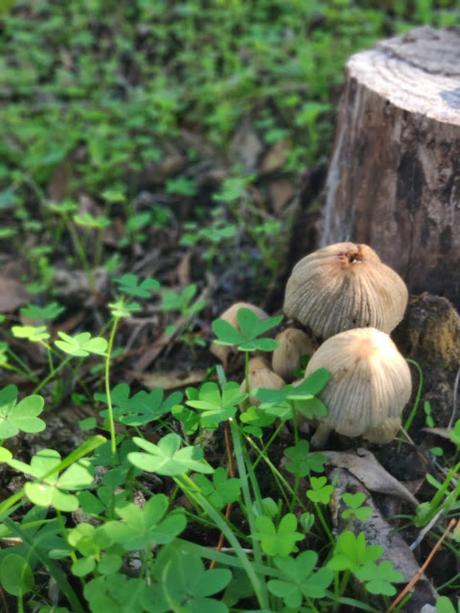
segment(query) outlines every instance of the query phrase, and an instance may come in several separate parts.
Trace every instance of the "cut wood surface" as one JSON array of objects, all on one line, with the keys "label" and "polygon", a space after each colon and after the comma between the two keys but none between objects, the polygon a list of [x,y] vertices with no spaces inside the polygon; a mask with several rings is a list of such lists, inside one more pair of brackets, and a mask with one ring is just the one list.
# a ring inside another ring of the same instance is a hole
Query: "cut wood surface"
[{"label": "cut wood surface", "polygon": [[427,291],[449,297],[458,308],[460,304],[460,31],[437,30],[423,26],[403,36],[380,42],[375,49],[354,54],[347,63],[347,83],[340,103],[335,145],[327,182],[327,193],[322,240],[323,245],[348,240],[367,243],[377,251],[383,260],[401,274],[413,292]]}]

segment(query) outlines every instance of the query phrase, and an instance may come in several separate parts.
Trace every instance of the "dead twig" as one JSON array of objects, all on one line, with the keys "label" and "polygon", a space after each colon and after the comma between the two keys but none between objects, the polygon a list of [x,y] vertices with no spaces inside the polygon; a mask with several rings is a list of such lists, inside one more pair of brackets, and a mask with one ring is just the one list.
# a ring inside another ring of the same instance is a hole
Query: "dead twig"
[{"label": "dead twig", "polygon": [[389,613],[394,610],[397,606],[413,588],[422,577],[426,569],[448,535],[454,528],[460,520],[452,519],[445,530],[432,549],[425,561],[414,576],[391,604],[387,613]]}]

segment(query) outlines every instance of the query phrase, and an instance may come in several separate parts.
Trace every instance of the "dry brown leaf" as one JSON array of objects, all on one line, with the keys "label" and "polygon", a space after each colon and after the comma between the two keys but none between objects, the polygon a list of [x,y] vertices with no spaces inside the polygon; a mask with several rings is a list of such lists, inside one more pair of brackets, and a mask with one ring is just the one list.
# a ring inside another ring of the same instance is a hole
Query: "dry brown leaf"
[{"label": "dry brown leaf", "polygon": [[19,281],[0,275],[0,313],[11,313],[28,302],[28,295],[23,285]]},{"label": "dry brown leaf", "polygon": [[177,370],[162,372],[141,373],[129,372],[136,379],[142,382],[145,387],[149,389],[161,388],[165,390],[171,390],[181,388],[190,385],[194,385],[201,382],[205,379],[207,372],[205,369],[199,369],[186,372]]},{"label": "dry brown leaf", "polygon": [[410,491],[382,467],[373,454],[365,449],[361,448],[357,450],[357,454],[346,452],[322,451],[321,453],[326,456],[328,463],[340,468],[345,468],[364,484],[368,489],[374,492],[396,496],[404,500],[414,506],[418,506],[419,503]]}]

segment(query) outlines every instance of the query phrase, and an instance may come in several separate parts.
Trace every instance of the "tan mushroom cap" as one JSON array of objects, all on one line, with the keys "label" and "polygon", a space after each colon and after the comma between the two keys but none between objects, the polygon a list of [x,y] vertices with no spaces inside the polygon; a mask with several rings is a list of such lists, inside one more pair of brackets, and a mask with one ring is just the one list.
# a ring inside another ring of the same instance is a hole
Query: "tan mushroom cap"
[{"label": "tan mushroom cap", "polygon": [[383,422],[380,426],[373,428],[364,434],[363,437],[370,442],[373,443],[382,445],[388,443],[396,437],[402,426],[400,417],[389,418]]},{"label": "tan mushroom cap", "polygon": [[381,426],[388,418],[399,418],[411,395],[412,384],[409,366],[388,335],[374,328],[362,328],[343,332],[326,340],[313,355],[305,371],[305,377],[320,368],[325,368],[331,372],[332,377],[320,395],[328,410],[328,415],[323,422],[338,433],[351,437],[359,436]]},{"label": "tan mushroom cap", "polygon": [[[264,319],[268,318],[268,314],[257,306],[244,302],[239,302],[232,305],[221,314],[218,318],[225,320],[238,330],[239,330],[237,319],[238,312],[242,307],[250,310],[257,315],[260,319]],[[210,352],[225,364],[230,354],[233,350],[233,347],[218,344],[214,342],[210,347]]]},{"label": "tan mushroom cap", "polygon": [[313,343],[309,336],[301,330],[294,328],[287,328],[278,334],[275,339],[279,344],[272,354],[272,365],[273,371],[287,381],[291,381],[294,377],[295,370],[299,368],[299,364],[300,360],[303,355],[312,355],[314,351]]},{"label": "tan mushroom cap", "polygon": [[[277,374],[271,370],[267,361],[264,358],[256,357],[249,360],[248,369],[248,379],[249,393],[259,388],[280,389],[285,385],[285,381]],[[254,397],[250,395],[250,402],[257,406],[260,402]],[[242,392],[247,390],[245,381],[243,381],[240,388]]]},{"label": "tan mushroom cap", "polygon": [[283,310],[287,316],[310,328],[315,335],[326,338],[348,329],[364,327],[374,327],[385,332],[390,333],[402,319],[408,302],[408,291],[404,282],[397,273],[383,263],[375,252],[368,245],[349,243],[338,243],[320,249],[305,257],[296,264],[287,283]]}]

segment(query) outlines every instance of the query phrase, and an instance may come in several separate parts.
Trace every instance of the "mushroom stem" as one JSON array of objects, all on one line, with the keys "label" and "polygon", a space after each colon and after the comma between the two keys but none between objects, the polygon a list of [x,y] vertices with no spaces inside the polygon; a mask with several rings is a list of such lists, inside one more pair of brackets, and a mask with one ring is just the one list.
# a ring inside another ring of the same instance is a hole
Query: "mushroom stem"
[{"label": "mushroom stem", "polygon": [[323,422],[317,428],[314,435],[311,439],[311,443],[312,447],[317,448],[315,449],[323,448],[326,444],[329,438],[330,434],[332,430],[327,424]]}]

